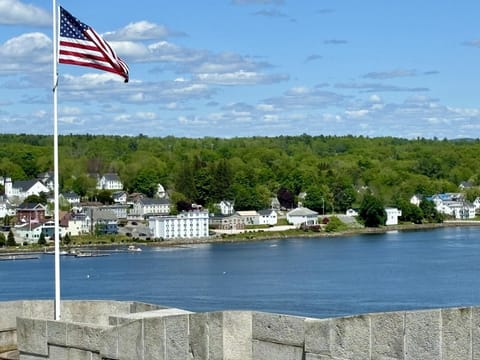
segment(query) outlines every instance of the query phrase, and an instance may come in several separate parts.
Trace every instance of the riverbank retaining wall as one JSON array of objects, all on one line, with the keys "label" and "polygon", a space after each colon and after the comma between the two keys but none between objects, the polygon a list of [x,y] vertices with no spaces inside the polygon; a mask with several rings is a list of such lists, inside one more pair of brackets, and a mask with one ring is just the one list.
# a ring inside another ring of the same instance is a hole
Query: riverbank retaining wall
[{"label": "riverbank retaining wall", "polygon": [[360,359],[377,360],[480,359],[480,308],[473,307],[369,314],[342,318],[319,319],[249,311],[230,311],[199,313],[147,304],[137,303],[79,301],[62,304],[62,321],[53,321],[52,302],[22,302],[0,303],[2,317],[0,333],[10,332],[12,345],[18,346],[20,360],[50,359],[55,360],[255,360],[332,360]]}]

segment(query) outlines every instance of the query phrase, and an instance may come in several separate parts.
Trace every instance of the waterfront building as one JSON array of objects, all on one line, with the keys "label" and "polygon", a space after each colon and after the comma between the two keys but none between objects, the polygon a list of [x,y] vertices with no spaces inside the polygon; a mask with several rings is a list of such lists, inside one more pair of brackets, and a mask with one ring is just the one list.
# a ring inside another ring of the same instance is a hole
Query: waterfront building
[{"label": "waterfront building", "polygon": [[276,225],[278,220],[277,212],[275,210],[269,209],[266,209],[258,211],[259,217],[259,224],[262,225]]},{"label": "waterfront building", "polygon": [[319,214],[314,211],[304,207],[300,207],[287,212],[287,220],[290,224],[298,226],[303,225],[318,225],[318,218]]},{"label": "waterfront building", "polygon": [[[23,242],[33,243],[37,243],[40,238],[40,235],[43,233],[46,239],[53,239],[55,235],[55,225],[54,221],[48,221],[44,223],[25,223],[15,227],[14,229],[15,237],[20,239]],[[64,230],[61,226],[59,229],[60,233],[60,237],[64,236]]]},{"label": "waterfront building", "polygon": [[150,231],[154,238],[172,239],[177,238],[189,239],[194,238],[204,238],[209,236],[209,215],[208,211],[191,211],[187,212],[183,212],[175,216],[154,216],[149,218],[148,221]]},{"label": "waterfront building", "polygon": [[385,225],[398,225],[398,219],[401,215],[402,217],[402,211],[396,208],[385,208],[386,216],[386,221]]},{"label": "waterfront building", "polygon": [[244,224],[247,225],[259,225],[260,223],[260,215],[254,210],[250,210],[252,211],[237,211],[236,214],[237,214],[241,217]]}]

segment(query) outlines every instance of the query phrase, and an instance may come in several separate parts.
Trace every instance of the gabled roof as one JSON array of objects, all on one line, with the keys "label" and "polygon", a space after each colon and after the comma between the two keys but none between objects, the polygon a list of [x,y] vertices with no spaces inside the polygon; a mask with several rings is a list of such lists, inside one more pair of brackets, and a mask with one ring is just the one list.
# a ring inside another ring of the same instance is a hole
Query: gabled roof
[{"label": "gabled roof", "polygon": [[45,210],[45,208],[42,204],[38,203],[23,203],[19,205],[17,209],[20,210],[26,211]]},{"label": "gabled roof", "polygon": [[272,214],[273,213],[271,212],[276,213],[274,210],[270,209],[262,209],[264,210],[260,210],[259,209],[258,214],[265,216]]},{"label": "gabled roof", "polygon": [[237,211],[236,213],[241,216],[258,216],[258,215],[257,211],[253,210],[249,211]]},{"label": "gabled roof", "polygon": [[33,180],[22,180],[13,182],[12,187],[15,188],[20,189],[24,192],[25,192],[32,188],[36,183],[41,183],[43,186],[43,182],[42,184],[41,181],[35,179]]},{"label": "gabled roof", "polygon": [[299,207],[301,208],[297,208],[290,211],[287,215],[291,217],[292,216],[318,216],[318,213],[314,211],[304,207]]},{"label": "gabled roof", "polygon": [[118,199],[119,198],[127,195],[128,194],[124,191],[117,191],[113,193],[112,196],[114,199]]},{"label": "gabled roof", "polygon": [[106,179],[104,180],[111,181],[120,181],[120,180],[119,176],[115,173],[107,173],[102,176]]},{"label": "gabled roof", "polygon": [[66,199],[75,199],[79,198],[79,195],[74,192],[64,192],[66,193],[62,193],[62,196]]},{"label": "gabled roof", "polygon": [[162,198],[145,198],[138,200],[139,201],[137,202],[143,205],[166,205],[170,204],[170,201],[168,199]]}]

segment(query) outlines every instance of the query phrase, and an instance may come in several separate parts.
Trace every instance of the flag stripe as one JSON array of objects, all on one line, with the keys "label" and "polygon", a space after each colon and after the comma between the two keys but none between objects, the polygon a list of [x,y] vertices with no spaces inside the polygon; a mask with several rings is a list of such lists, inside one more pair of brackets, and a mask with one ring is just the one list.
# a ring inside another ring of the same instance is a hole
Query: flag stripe
[{"label": "flag stripe", "polygon": [[116,54],[109,44],[89,26],[79,21],[64,9],[60,7],[60,29],[58,57],[58,62],[68,64],[91,67],[121,75],[128,83],[129,75],[129,69],[127,64],[120,58]]}]

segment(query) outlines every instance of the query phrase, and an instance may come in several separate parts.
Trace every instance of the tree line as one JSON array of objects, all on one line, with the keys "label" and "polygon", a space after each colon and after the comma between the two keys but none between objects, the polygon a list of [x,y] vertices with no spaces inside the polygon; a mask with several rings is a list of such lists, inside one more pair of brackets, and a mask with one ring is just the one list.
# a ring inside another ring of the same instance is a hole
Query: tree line
[{"label": "tree line", "polygon": [[[476,186],[480,184],[480,160],[477,155],[480,150],[479,139],[445,140],[419,138],[413,140],[391,137],[370,138],[359,136],[312,136],[304,134],[297,136],[255,137],[230,139],[211,137],[197,139],[170,137],[86,135],[64,135],[59,137],[59,161],[60,191],[73,191],[84,197],[97,196],[95,175],[113,172],[119,175],[127,191],[138,192],[153,196],[159,182],[168,190],[173,203],[195,203],[208,207],[224,199],[234,200],[236,210],[268,208],[272,197],[277,197],[283,207],[290,208],[302,201],[303,205],[319,212],[342,212],[351,207],[359,207],[367,194],[373,195],[387,205],[393,206],[404,205],[413,194],[429,195],[445,192],[456,192],[461,181],[468,181]],[[53,136],[18,134],[0,134],[0,175],[18,180],[35,178],[39,174],[53,169]],[[475,186],[467,192],[467,196],[471,201],[480,194]]]}]

